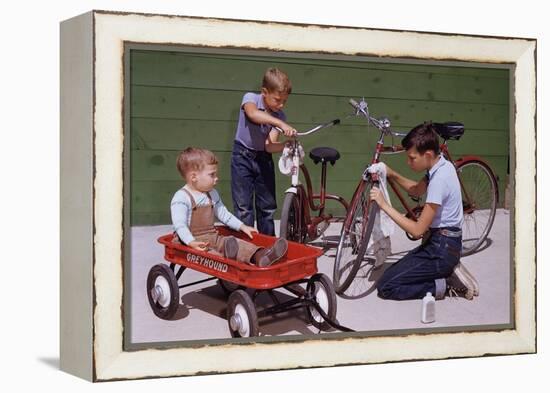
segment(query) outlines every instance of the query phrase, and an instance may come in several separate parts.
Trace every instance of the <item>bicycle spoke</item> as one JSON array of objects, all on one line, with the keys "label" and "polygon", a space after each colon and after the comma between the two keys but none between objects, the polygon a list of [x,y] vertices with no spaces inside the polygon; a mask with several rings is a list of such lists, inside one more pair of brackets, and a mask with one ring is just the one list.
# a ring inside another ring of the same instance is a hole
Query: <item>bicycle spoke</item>
[{"label": "bicycle spoke", "polygon": [[363,297],[376,290],[376,284],[384,269],[376,269],[374,263],[374,259],[364,257],[360,266],[353,279],[342,296],[346,298],[351,299]]},{"label": "bicycle spoke", "polygon": [[493,223],[496,210],[496,197],[497,193],[496,186],[496,181],[485,164],[475,161],[463,163],[457,168],[457,172],[461,178],[464,209],[463,239],[463,246],[462,255],[468,255],[477,250],[487,237],[489,233]]}]

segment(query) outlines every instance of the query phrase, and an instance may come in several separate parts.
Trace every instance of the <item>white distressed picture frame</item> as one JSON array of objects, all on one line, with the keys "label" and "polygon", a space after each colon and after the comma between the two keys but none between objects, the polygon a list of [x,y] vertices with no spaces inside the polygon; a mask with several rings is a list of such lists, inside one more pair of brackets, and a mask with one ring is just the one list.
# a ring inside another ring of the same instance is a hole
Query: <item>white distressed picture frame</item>
[{"label": "white distressed picture frame", "polygon": [[[535,250],[536,218],[536,132],[535,127],[536,105],[536,41],[531,39],[505,38],[376,30],[371,29],[254,22],[173,16],[116,13],[94,11],[63,22],[61,28],[61,203],[61,369],[92,381],[309,367],[505,354],[532,353],[536,351],[536,254]],[[217,47],[254,48],[266,50],[333,53],[337,54],[514,64],[515,140],[511,141],[515,155],[513,206],[522,206],[522,214],[516,214],[512,236],[514,268],[514,328],[498,331],[377,337],[357,337],[334,340],[309,339],[303,342],[208,345],[190,348],[152,349],[124,351],[123,268],[123,208],[124,46],[124,42]]]}]

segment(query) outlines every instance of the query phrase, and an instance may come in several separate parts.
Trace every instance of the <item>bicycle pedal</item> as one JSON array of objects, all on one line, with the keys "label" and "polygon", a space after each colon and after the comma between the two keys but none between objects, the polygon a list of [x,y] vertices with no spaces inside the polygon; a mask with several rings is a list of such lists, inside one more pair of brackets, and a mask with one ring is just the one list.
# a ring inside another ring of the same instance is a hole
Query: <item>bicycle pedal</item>
[{"label": "bicycle pedal", "polygon": [[329,225],[329,222],[327,221],[323,221],[317,226],[316,231],[317,237],[319,237],[325,232]]}]

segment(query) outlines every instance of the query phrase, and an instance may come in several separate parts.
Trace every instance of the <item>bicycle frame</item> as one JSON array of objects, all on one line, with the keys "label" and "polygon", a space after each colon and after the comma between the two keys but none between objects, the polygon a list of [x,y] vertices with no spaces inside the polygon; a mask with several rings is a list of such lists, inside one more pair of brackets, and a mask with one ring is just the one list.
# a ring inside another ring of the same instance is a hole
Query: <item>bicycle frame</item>
[{"label": "bicycle frame", "polygon": [[[389,129],[382,129],[380,135],[380,136],[376,144],[375,151],[371,161],[371,165],[380,162],[380,156],[383,154],[391,154],[400,153],[406,151],[403,147],[399,145],[385,146],[384,142],[384,138],[389,131]],[[397,184],[391,179],[387,177],[387,182],[390,186],[406,211],[408,216],[416,220],[416,214],[406,201],[402,194],[399,190]],[[368,175],[374,182],[378,182],[378,175],[375,173],[368,173],[368,166],[364,171],[363,178],[366,179]],[[403,136],[406,134],[392,133],[397,136]]]},{"label": "bicycle frame", "polygon": [[[380,162],[380,156],[383,154],[392,154],[404,152],[405,150],[402,146],[398,145],[385,146],[384,141],[385,136],[389,133],[395,136],[404,136],[405,134],[390,131],[389,126],[381,130],[371,162],[372,165]],[[417,209],[421,205],[411,208],[403,196],[394,180],[388,178],[387,181],[405,210],[406,210],[407,216],[416,221],[421,210]],[[455,161],[453,159],[448,148],[447,141],[444,141],[440,146],[441,154],[457,168],[461,163],[471,161],[481,161],[488,165],[481,157],[470,155],[462,157]],[[466,199],[468,207],[464,211],[465,215],[474,211],[475,205],[466,189],[460,176],[457,176],[463,193]],[[364,178],[369,175],[374,182],[378,181],[378,174],[368,174],[368,166],[364,172]],[[497,194],[497,202],[499,198],[498,187],[496,190]]]}]

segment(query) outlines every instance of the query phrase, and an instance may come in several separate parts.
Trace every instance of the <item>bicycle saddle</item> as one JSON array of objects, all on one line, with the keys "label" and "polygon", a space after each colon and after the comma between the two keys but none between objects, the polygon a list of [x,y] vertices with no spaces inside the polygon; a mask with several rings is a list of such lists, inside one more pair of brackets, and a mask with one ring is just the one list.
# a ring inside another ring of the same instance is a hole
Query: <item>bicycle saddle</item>
[{"label": "bicycle saddle", "polygon": [[432,123],[437,133],[445,140],[458,140],[464,133],[464,124],[457,122],[447,122],[443,123]]},{"label": "bicycle saddle", "polygon": [[335,149],[330,147],[318,147],[312,149],[309,154],[310,158],[313,160],[314,164],[318,164],[320,162],[330,162],[333,166],[340,157],[340,153]]}]

